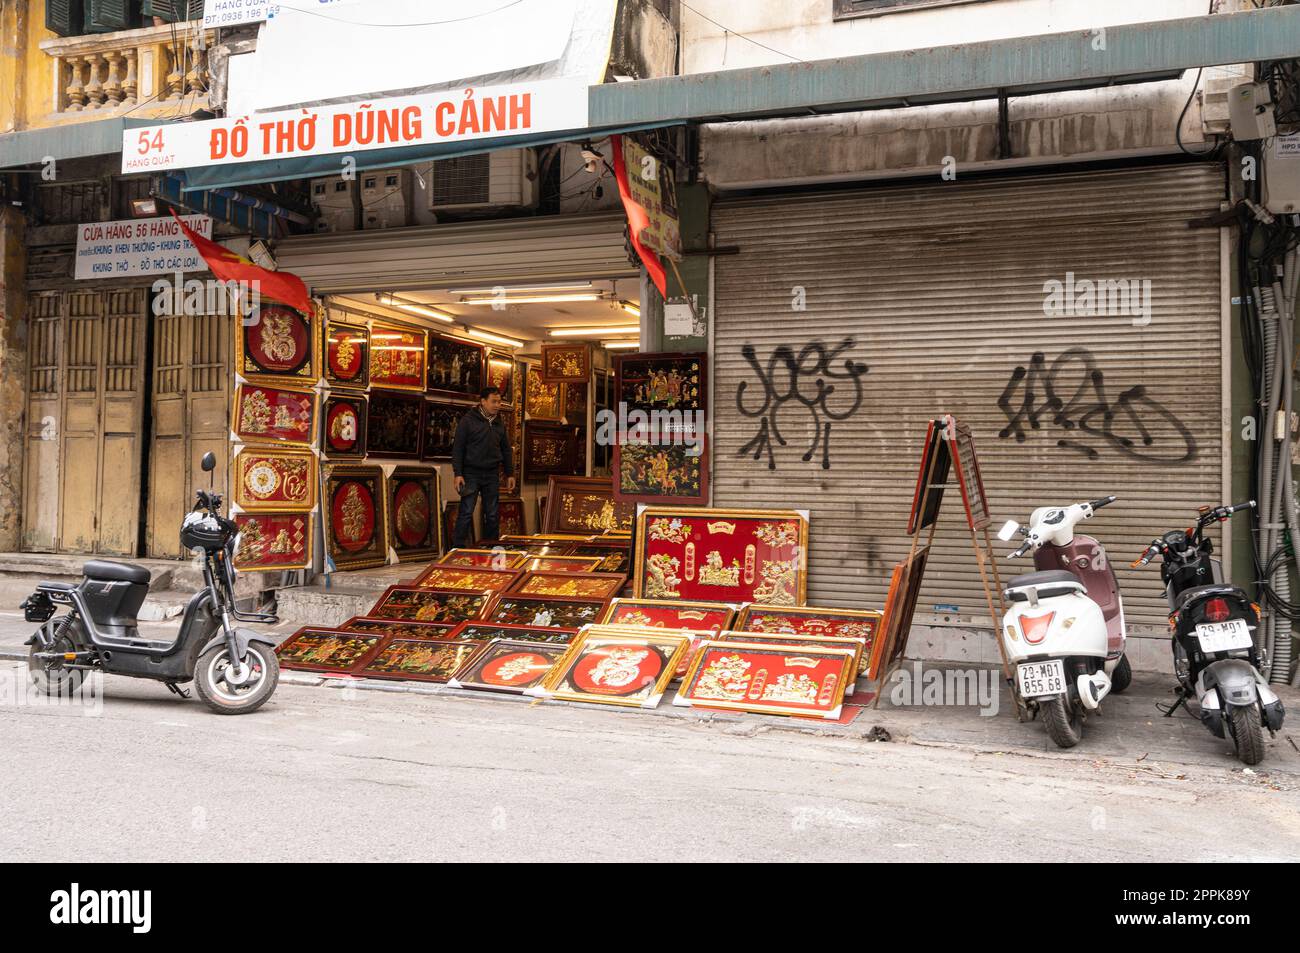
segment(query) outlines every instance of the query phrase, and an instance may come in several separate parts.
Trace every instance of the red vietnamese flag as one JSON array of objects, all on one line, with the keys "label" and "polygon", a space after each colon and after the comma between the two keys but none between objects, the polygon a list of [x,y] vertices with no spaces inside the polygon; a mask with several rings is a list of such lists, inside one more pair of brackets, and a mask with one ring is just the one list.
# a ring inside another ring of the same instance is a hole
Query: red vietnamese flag
[{"label": "red vietnamese flag", "polygon": [[649,214],[632,196],[622,146],[622,135],[612,135],[611,140],[615,175],[620,194],[628,219],[631,244],[646,268],[648,274],[661,296],[666,299],[666,270],[658,255],[640,242],[640,234],[650,225]]},{"label": "red vietnamese flag", "polygon": [[171,213],[179,225],[183,233],[196,248],[214,275],[220,280],[229,282],[258,283],[259,292],[262,297],[286,304],[304,313],[311,314],[313,309],[308,289],[301,279],[289,272],[272,271],[258,266],[227,248],[198,234],[183,221],[173,208]]}]

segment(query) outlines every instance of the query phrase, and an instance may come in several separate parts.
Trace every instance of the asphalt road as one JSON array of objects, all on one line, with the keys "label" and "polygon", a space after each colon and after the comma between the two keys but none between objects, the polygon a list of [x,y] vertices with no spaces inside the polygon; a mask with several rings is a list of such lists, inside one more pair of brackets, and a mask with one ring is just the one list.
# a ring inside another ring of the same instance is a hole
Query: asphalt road
[{"label": "asphalt road", "polygon": [[[1018,725],[1012,715],[983,719],[973,712],[868,711],[845,733],[829,735],[807,726],[749,716],[706,722],[665,709],[655,713],[451,694],[410,694],[285,684],[265,710],[246,717],[219,717],[150,683],[110,677],[99,713],[0,703],[0,861],[212,860],[856,861],[1153,861],[1294,860],[1300,857],[1300,776],[1281,736],[1269,748],[1276,765],[1245,773],[1210,736],[1182,762],[1152,758],[1147,738],[1120,745],[1101,737],[1067,753],[1043,744],[1041,725]],[[893,742],[869,742],[862,737],[876,724],[891,730]],[[981,734],[957,737],[943,725],[973,722]],[[0,661],[0,683],[21,673],[16,663]]]}]

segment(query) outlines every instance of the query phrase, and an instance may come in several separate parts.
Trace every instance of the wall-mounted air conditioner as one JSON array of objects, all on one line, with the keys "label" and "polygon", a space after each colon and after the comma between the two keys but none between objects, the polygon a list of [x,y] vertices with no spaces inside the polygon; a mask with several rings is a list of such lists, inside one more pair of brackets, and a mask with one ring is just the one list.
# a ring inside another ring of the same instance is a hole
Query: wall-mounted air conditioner
[{"label": "wall-mounted air conditioner", "polygon": [[535,154],[531,149],[513,149],[433,161],[428,188],[429,208],[434,211],[462,211],[466,210],[536,206],[538,196]]}]

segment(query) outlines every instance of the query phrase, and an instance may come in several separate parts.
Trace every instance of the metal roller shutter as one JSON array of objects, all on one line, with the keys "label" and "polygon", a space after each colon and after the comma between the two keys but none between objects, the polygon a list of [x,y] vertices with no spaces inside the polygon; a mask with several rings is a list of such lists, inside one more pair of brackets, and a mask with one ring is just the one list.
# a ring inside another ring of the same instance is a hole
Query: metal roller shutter
[{"label": "metal roller shutter", "polygon": [[594,215],[548,217],[295,237],[281,242],[274,250],[279,267],[299,275],[316,293],[397,292],[466,285],[472,286],[635,276],[625,251],[624,218],[620,212]]},{"label": "metal roller shutter", "polygon": [[[908,552],[906,525],[926,420],[946,411],[972,426],[996,527],[1010,517],[1025,523],[1033,507],[1116,494],[1120,499],[1086,526],[1124,567],[1156,533],[1187,523],[1197,506],[1219,500],[1223,492],[1222,321],[1219,230],[1187,228],[1188,220],[1218,211],[1223,191],[1223,166],[1206,164],[813,194],[719,201],[712,217],[717,246],[739,250],[716,258],[713,357],[714,506],[807,507],[811,512],[809,603],[834,606],[882,605],[891,566]],[[916,622],[989,622],[958,490],[947,496]],[[1069,271],[1079,280],[1150,280],[1151,322],[1128,316],[1047,316],[1044,282],[1065,282]],[[1165,612],[1157,570],[1134,573],[1119,572],[1130,624],[1163,628]],[[1003,579],[1033,566],[999,560]],[[844,367],[847,359],[868,367],[856,380]]]}]

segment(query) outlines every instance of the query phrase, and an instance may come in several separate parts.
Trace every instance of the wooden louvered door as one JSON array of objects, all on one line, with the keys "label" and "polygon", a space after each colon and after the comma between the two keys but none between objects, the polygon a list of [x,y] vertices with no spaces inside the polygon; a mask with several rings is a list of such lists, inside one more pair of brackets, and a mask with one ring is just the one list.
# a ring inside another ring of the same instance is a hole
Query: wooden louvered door
[{"label": "wooden louvered door", "polygon": [[209,450],[216,454],[215,489],[226,496],[231,392],[229,360],[232,344],[232,316],[218,315],[161,315],[154,317],[152,416],[146,546],[149,557],[172,558],[184,556],[178,537],[181,518],[193,503],[194,489],[208,487],[208,477],[200,470],[201,457]]},{"label": "wooden louvered door", "polygon": [[127,556],[137,553],[139,533],[144,330],[146,291],[137,289],[39,293],[31,297],[31,333],[23,546],[25,550]]}]

